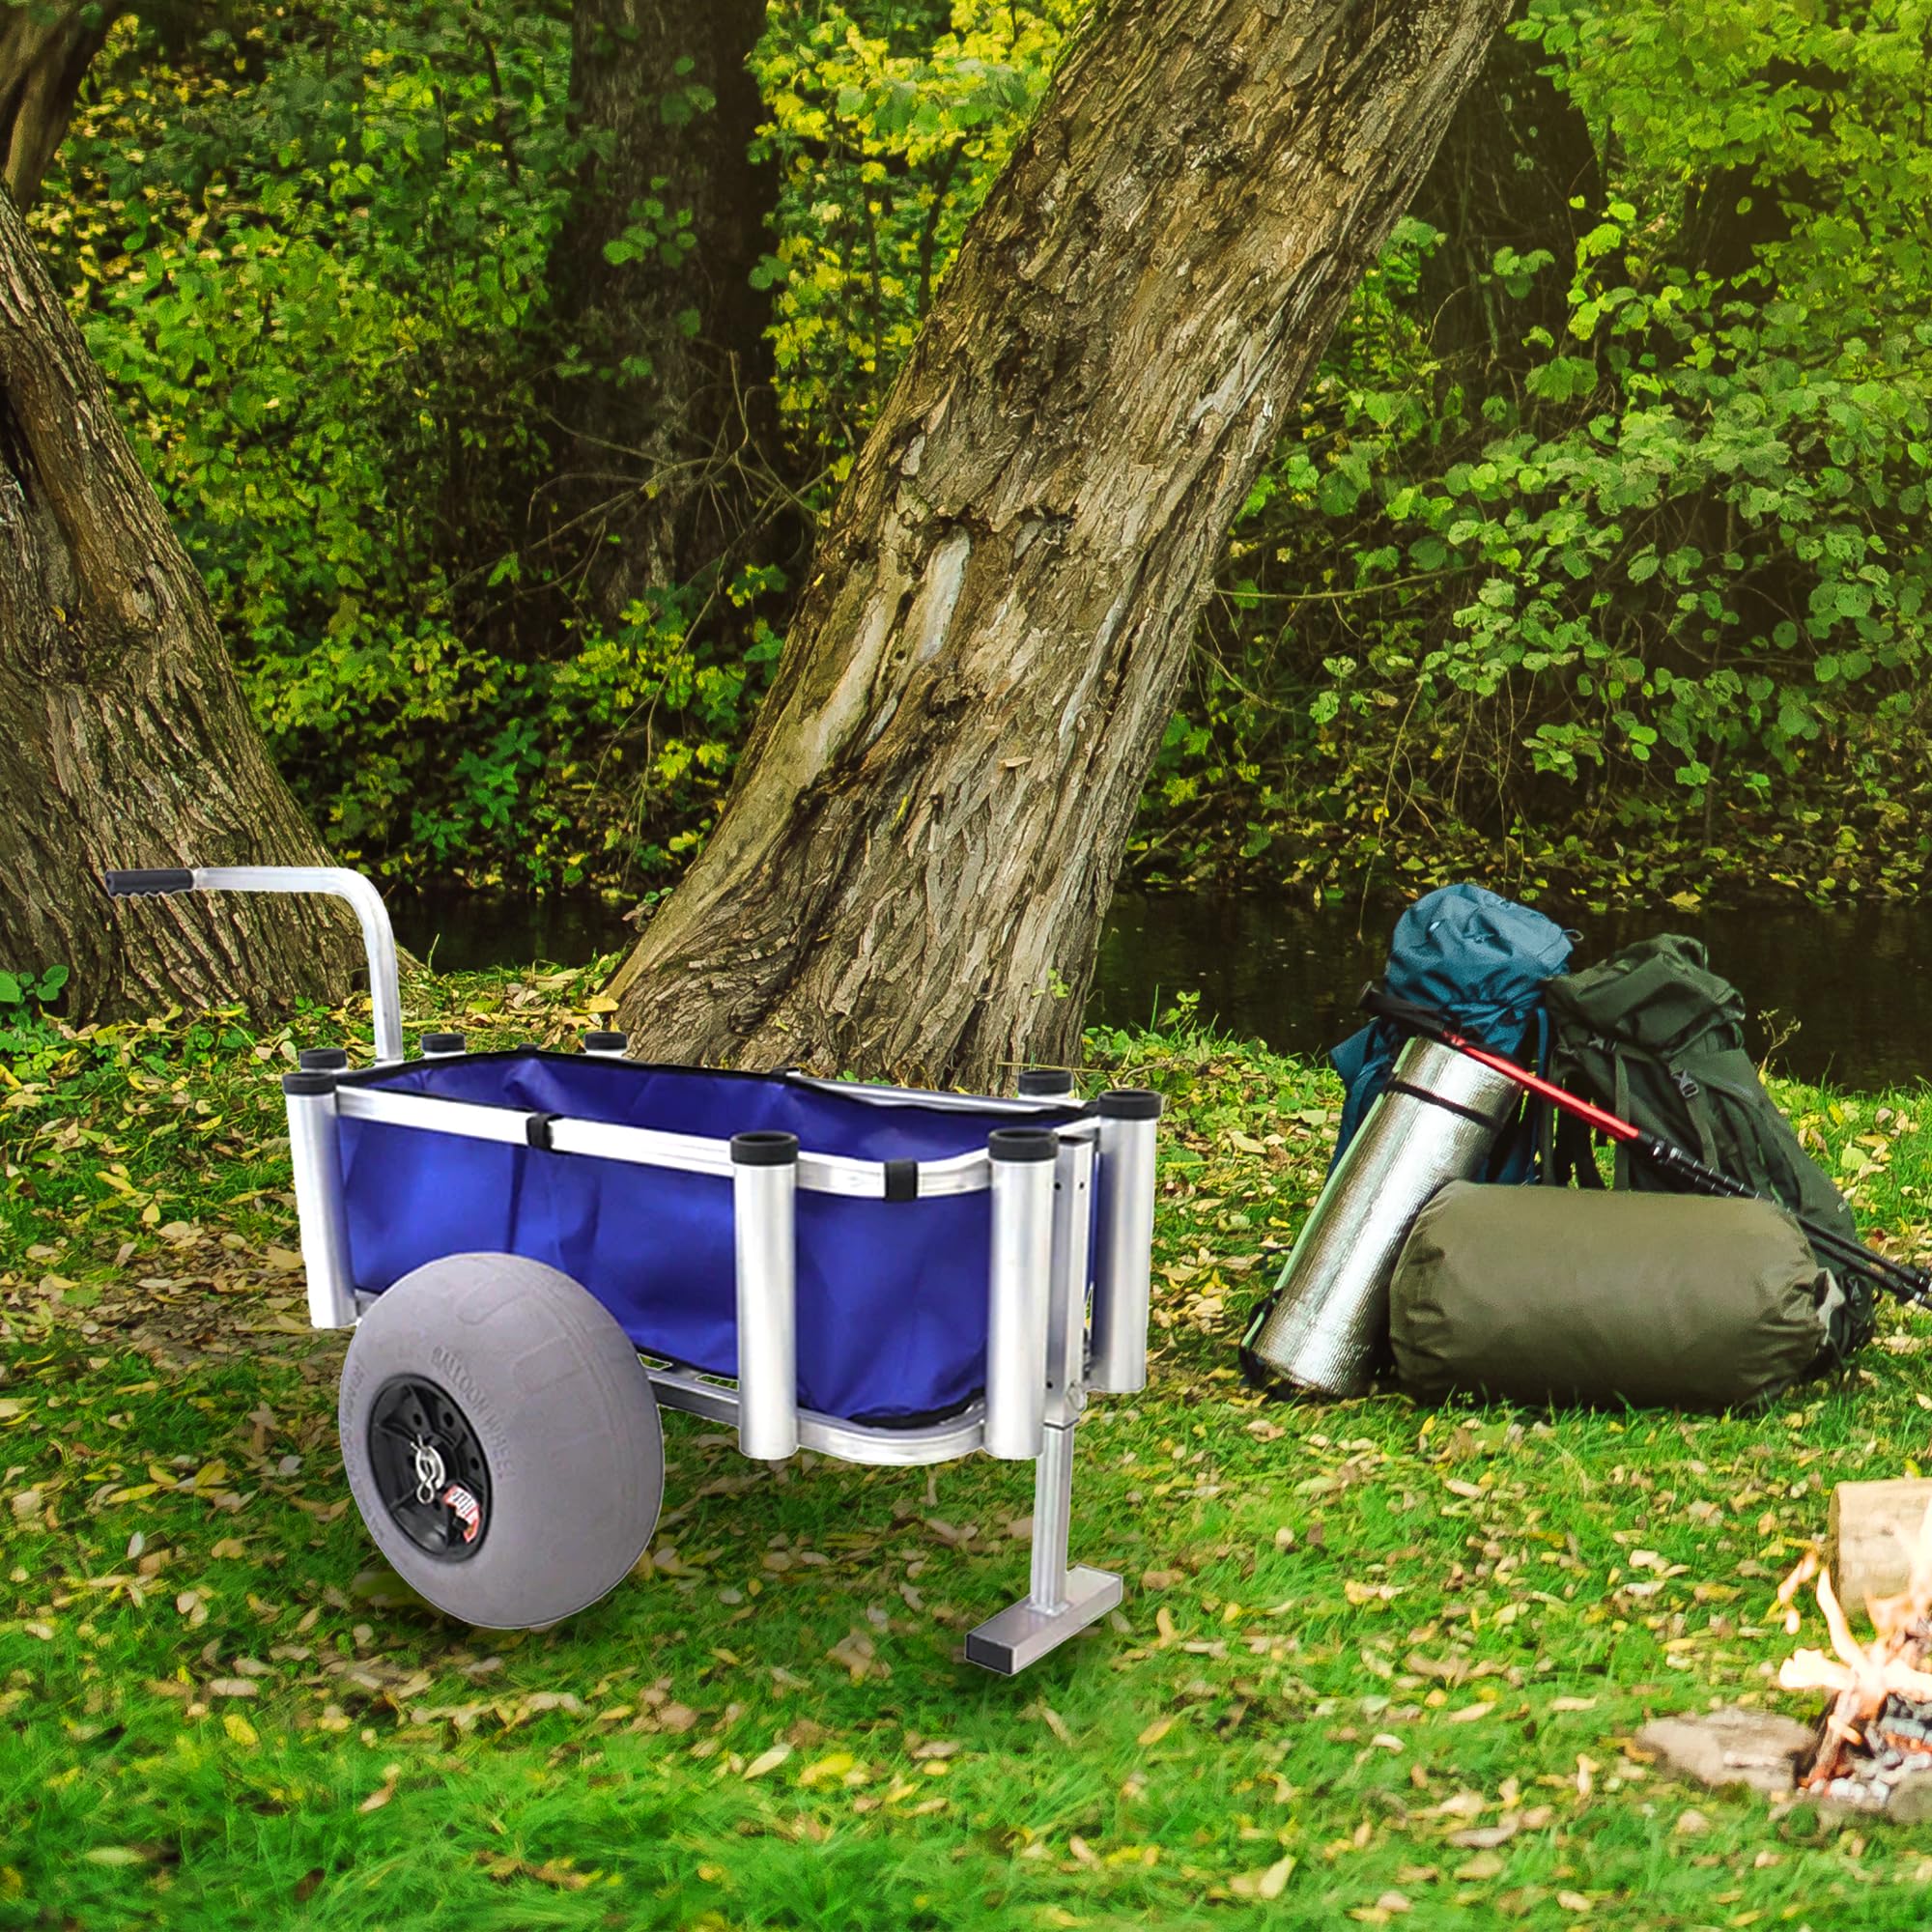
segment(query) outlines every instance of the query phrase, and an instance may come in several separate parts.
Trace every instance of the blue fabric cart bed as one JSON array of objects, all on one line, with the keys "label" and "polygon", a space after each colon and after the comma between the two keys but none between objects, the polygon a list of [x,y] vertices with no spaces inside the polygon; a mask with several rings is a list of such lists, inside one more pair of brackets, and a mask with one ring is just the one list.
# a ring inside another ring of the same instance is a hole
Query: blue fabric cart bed
[{"label": "blue fabric cart bed", "polygon": [[[589,1286],[640,1350],[717,1375],[737,1373],[732,1183],[728,1173],[682,1173],[345,1117],[339,1132],[355,1286],[378,1293],[428,1261],[454,1251],[507,1252],[542,1262]],[[899,1201],[801,1191],[797,1207],[798,1402],[823,1414],[867,1423],[917,1422],[955,1410],[983,1391],[987,1336],[988,1226],[984,1193],[923,1194]],[[990,1131],[1018,1124],[1052,1128],[1079,1118],[1078,1107],[953,1106],[858,1096],[797,1078],[672,1067],[535,1051],[412,1061],[351,1077],[342,1084],[727,1142],[735,1133],[780,1130],[796,1135],[802,1151],[881,1162],[930,1163],[983,1152]]]}]

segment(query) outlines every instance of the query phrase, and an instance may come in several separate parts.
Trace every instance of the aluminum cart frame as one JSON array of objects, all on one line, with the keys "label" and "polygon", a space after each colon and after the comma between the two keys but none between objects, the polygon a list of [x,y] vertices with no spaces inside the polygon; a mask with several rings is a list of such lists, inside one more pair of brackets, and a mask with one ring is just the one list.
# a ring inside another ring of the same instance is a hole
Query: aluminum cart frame
[{"label": "aluminum cart frame", "polygon": [[[990,1223],[984,1394],[941,1420],[902,1427],[855,1422],[800,1406],[796,1382],[796,1208],[800,1193],[900,1200],[911,1163],[868,1160],[800,1148],[790,1133],[751,1132],[716,1139],[387,1089],[334,1065],[312,1065],[284,1081],[309,1313],[316,1328],[351,1328],[379,1297],[355,1287],[343,1182],[340,1123],[356,1121],[732,1181],[738,1353],[737,1378],[701,1373],[639,1351],[658,1403],[735,1427],[742,1454],[781,1462],[802,1447],[850,1463],[887,1466],[936,1464],[977,1452],[1036,1464],[1029,1593],[966,1635],[966,1658],[994,1672],[1012,1675],[1118,1605],[1121,1577],[1069,1561],[1074,1435],[1090,1392],[1133,1394],[1145,1386],[1158,1096],[1136,1089],[1106,1094],[1054,1132],[1027,1126],[1027,1118],[1078,1105],[1065,1078],[1025,1076],[1022,1096],[1009,1102],[814,1078],[793,1070],[775,1078],[852,1099],[1009,1114],[982,1151],[917,1163],[918,1195],[984,1195]],[[329,894],[350,901],[362,925],[374,1012],[376,1072],[405,1061],[394,939],[380,895],[362,875],[339,868],[244,867],[107,874],[107,890],[118,897],[190,891]],[[625,1058],[622,1035],[591,1035],[586,1050]],[[463,1050],[453,1036],[425,1036],[425,1058]]]}]

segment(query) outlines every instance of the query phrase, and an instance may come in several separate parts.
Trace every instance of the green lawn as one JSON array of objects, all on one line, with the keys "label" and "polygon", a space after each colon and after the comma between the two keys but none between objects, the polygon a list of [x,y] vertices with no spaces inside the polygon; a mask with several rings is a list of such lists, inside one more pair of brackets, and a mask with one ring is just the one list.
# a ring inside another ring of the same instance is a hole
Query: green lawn
[{"label": "green lawn", "polygon": [[[1028,1470],[980,1460],[916,1472],[746,1463],[717,1428],[669,1416],[667,1510],[645,1577],[564,1628],[514,1638],[448,1627],[402,1596],[346,1506],[331,1424],[339,1341],[305,1331],[275,1080],[288,1040],[177,1019],[22,1048],[0,1077],[0,1927],[813,1927],[1337,1925],[1909,1926],[1932,1907],[1932,1841],[1882,1825],[1852,1831],[1665,1783],[1630,1742],[1648,1715],[1743,1697],[1801,1710],[1769,1680],[1788,1646],[1767,1605],[1841,1477],[1900,1473],[1925,1448],[1932,1386],[1917,1331],[1892,1319],[1858,1379],[1748,1420],[1422,1410],[1396,1396],[1324,1407],[1264,1406],[1233,1374],[1233,1340],[1318,1182],[1338,1096],[1326,1075],[1193,1033],[1091,1038],[1094,1074],[1149,1079],[1173,1095],[1158,1226],[1156,1359],[1144,1398],[1096,1402],[1082,1434],[1074,1555],[1127,1576],[1122,1611],[1017,1681],[995,1681],[957,1661],[962,1632],[1025,1587]],[[1911,1251],[1932,1152],[1919,1096],[1854,1097],[1782,1091],[1876,1228]],[[582,979],[417,980],[411,1010],[496,1040],[564,1036],[586,1022]],[[303,1042],[344,1037],[343,1020],[317,1014],[296,1029]]]}]

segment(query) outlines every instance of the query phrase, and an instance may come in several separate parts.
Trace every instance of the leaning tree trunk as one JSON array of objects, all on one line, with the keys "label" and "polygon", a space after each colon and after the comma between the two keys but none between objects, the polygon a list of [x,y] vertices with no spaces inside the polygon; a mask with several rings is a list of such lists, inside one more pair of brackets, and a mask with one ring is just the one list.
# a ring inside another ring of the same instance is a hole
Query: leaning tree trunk
[{"label": "leaning tree trunk", "polygon": [[983,1086],[1015,1062],[1072,1058],[1097,937],[1129,826],[1228,528],[1359,277],[1411,194],[1503,14],[1507,0],[1120,0],[1093,19],[979,216],[823,534],[781,667],[727,806],[699,860],[614,978],[622,1019],[649,1054],[810,1065]]},{"label": "leaning tree trunk", "polygon": [[0,0],[0,179],[19,208],[30,205],[67,129],[81,82],[118,16],[128,10],[123,0]]},{"label": "leaning tree trunk", "polygon": [[213,1004],[234,996],[339,998],[352,952],[338,915],[282,901],[165,899],[113,908],[99,884],[106,867],[328,861],[269,759],[216,632],[204,590],[117,423],[100,376],[40,263],[14,202],[0,193],[0,968],[70,967],[76,1016]]},{"label": "leaning tree trunk", "polygon": [[753,162],[748,150],[764,110],[746,63],[764,25],[765,0],[575,0],[570,104],[573,126],[593,143],[550,258],[554,312],[576,359],[556,386],[557,452],[545,506],[559,569],[583,581],[597,614],[613,627],[642,593],[682,583],[724,559],[757,518],[777,432],[768,346],[769,297],[752,286],[777,187],[771,166]]}]

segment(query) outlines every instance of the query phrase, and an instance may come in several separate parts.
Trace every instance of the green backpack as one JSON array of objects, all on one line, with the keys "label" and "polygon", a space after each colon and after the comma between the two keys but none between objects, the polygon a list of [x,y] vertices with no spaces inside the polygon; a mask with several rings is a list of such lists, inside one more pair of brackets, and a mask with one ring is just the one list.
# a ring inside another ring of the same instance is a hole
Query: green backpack
[{"label": "green backpack", "polygon": [[[1629,946],[1601,963],[1546,982],[1545,995],[1553,1029],[1550,1077],[1785,1207],[1857,1239],[1853,1212],[1825,1174],[1802,1149],[1792,1128],[1764,1091],[1743,1038],[1744,999],[1731,984],[1710,971],[1704,944],[1681,935],[1663,935]],[[1586,1136],[1557,1135],[1546,1172],[1551,1179],[1599,1185]],[[1640,1190],[1670,1190],[1673,1184],[1618,1145],[1614,1185]]]}]

